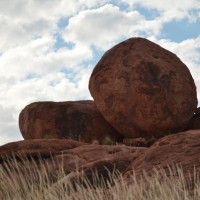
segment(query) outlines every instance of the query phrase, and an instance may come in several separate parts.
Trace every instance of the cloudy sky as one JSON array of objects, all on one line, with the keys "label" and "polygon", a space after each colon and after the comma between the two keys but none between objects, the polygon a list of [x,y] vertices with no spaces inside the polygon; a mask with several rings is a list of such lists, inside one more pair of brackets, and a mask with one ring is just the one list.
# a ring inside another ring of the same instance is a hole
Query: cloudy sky
[{"label": "cloudy sky", "polygon": [[39,101],[61,101],[87,99],[92,99],[88,90],[88,81],[91,73],[95,65],[101,57],[104,52],[117,43],[129,38],[138,36],[147,38],[157,43],[175,53],[189,68],[197,85],[198,97],[200,100],[200,0],[41,0],[1,0],[0,3],[0,108],[0,144],[22,139],[18,126],[18,116],[23,107],[32,102]]}]

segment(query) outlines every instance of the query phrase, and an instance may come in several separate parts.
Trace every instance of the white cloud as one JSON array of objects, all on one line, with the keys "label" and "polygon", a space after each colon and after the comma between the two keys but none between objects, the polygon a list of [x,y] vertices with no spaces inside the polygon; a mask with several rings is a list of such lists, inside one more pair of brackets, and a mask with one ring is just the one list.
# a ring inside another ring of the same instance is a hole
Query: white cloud
[{"label": "white cloud", "polygon": [[39,75],[43,75],[46,73],[51,73],[57,71],[62,68],[67,68],[72,69],[78,65],[85,60],[92,58],[92,53],[90,49],[86,46],[81,45],[77,45],[72,49],[63,48],[57,51],[54,51],[53,48],[54,41],[52,37],[45,37],[34,40],[30,41],[30,42],[23,46],[18,46],[6,51],[0,58],[0,74],[4,74],[4,77],[17,77],[20,79],[24,79],[28,75],[33,75],[31,74]]},{"label": "white cloud", "polygon": [[16,108],[5,105],[5,102],[2,106],[0,103],[0,132],[1,130],[0,137],[0,145],[17,140],[22,139],[22,137],[18,130],[17,126],[17,122],[18,114],[16,117]]},{"label": "white cloud", "polygon": [[15,1],[11,0],[7,0],[5,1],[0,1],[0,25],[1,29],[0,34],[1,41],[0,46],[0,53],[10,48],[14,47],[18,45],[25,44],[30,40],[36,37],[42,37],[51,35],[57,31],[57,22],[63,17],[67,17],[72,16],[84,9],[93,7],[104,4],[106,0],[101,1],[95,0],[69,0],[71,1],[62,0],[56,1],[58,0],[19,0]]},{"label": "white cloud", "polygon": [[[85,98],[85,96],[89,97],[89,93],[86,85],[83,86],[79,84],[83,81],[85,83],[85,77],[89,76],[88,70],[81,69],[79,73],[82,75],[78,77],[75,82],[74,82],[69,79],[68,80],[67,74],[60,72],[48,74],[39,78],[35,78],[24,80],[7,89],[7,92],[4,93],[4,95],[0,101],[1,102],[8,102],[8,104],[6,105],[14,106],[18,108],[25,104],[29,102],[40,100],[40,101],[45,100],[61,101],[68,100],[73,100],[78,99],[81,97]],[[15,97],[15,101],[11,98]]]},{"label": "white cloud", "polygon": [[158,1],[152,0],[123,0],[118,2],[123,2],[128,4],[132,7],[134,8],[135,7],[138,5],[140,5],[144,7],[149,10],[154,9],[158,10],[160,13],[160,17],[163,17],[163,20],[166,22],[174,19],[179,20],[185,18],[187,18],[193,21],[197,20],[199,17],[197,13],[199,13],[200,7],[200,1],[198,0],[186,0],[188,1],[179,0],[173,1],[175,0],[162,0]]},{"label": "white cloud", "polygon": [[87,0],[75,0],[67,1],[63,0],[59,1],[55,0],[48,1],[30,0],[25,0],[13,1],[10,0],[6,1],[0,1],[0,26],[1,30],[0,35],[1,39],[0,48],[0,118],[0,144],[22,138],[19,132],[18,125],[18,116],[23,107],[32,102],[49,100],[54,101],[61,101],[91,98],[87,86],[92,67],[84,67],[80,64],[92,58],[92,51],[88,46],[80,44],[75,44],[72,48],[62,47],[63,48],[55,47],[56,43],[55,33],[59,33],[60,29],[58,23],[60,19],[72,16],[84,9],[101,5],[107,1]]},{"label": "white cloud", "polygon": [[70,41],[79,43],[84,44],[89,46],[93,45],[99,48],[106,49],[111,46],[115,42],[124,36],[130,35],[137,34],[139,28],[140,32],[140,27],[144,20],[142,16],[136,11],[126,12],[120,11],[119,7],[114,6],[110,4],[106,4],[105,6],[95,9],[91,10],[86,10],[81,12],[77,15],[69,19],[69,24],[63,32],[63,36],[66,41]]},{"label": "white cloud", "polygon": [[[22,139],[18,126],[18,116],[21,110],[27,105],[32,102],[39,101],[65,101],[83,99],[91,99],[87,86],[91,70],[90,68],[86,69],[78,67],[79,71],[75,73],[74,82],[69,79],[67,74],[61,72],[51,73],[38,78],[27,79],[22,81],[16,81],[15,85],[8,84],[6,89],[1,87],[0,94],[1,97],[0,102],[0,144],[2,144],[16,140]],[[10,80],[4,80],[4,84],[9,83]]]},{"label": "white cloud", "polygon": [[[187,1],[191,3],[187,3],[185,0],[183,3],[172,3],[172,1],[166,1],[165,3],[157,1],[149,1],[145,0],[141,1],[134,0],[132,1],[124,0],[123,2],[129,3],[134,8],[132,9],[122,10],[117,6],[111,4],[107,4],[103,6],[98,8],[85,10],[80,12],[76,15],[70,18],[69,21],[68,26],[63,30],[62,35],[65,40],[76,43],[80,43],[89,46],[94,46],[101,49],[105,51],[106,50],[118,42],[127,38],[139,36],[148,37],[152,36],[159,37],[163,27],[165,24],[174,20],[180,20],[186,18],[194,22],[198,16],[195,10],[200,9],[200,3],[194,0]],[[147,19],[140,13],[136,9],[138,4],[145,6],[147,10],[156,9],[159,11],[159,15],[152,19],[151,20]]]}]

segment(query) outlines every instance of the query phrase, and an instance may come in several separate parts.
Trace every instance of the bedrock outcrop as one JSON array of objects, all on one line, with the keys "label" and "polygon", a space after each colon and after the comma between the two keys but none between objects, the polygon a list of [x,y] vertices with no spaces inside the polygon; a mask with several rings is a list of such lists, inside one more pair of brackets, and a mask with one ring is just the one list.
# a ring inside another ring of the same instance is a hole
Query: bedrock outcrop
[{"label": "bedrock outcrop", "polygon": [[[195,173],[199,174],[200,164],[200,130],[191,130],[183,132],[177,134],[166,136],[160,139],[156,142],[149,148],[143,154],[133,161],[131,165],[125,170],[123,175],[126,180],[128,180],[134,169],[135,174],[138,176],[142,176],[144,171],[151,176],[154,172],[154,170],[156,167],[158,171],[164,169],[169,177],[171,175],[168,167],[174,168],[172,167],[181,167],[185,177],[188,181],[190,177],[194,172],[195,168]],[[178,176],[178,171],[174,172],[174,176]]]},{"label": "bedrock outcrop", "polygon": [[101,144],[114,143],[122,141],[122,136],[104,119],[99,111],[98,111],[94,102],[90,100],[86,100],[84,101],[78,101],[56,102],[38,102],[32,103],[26,106],[21,112],[19,116],[19,127],[21,132],[24,139],[60,139],[62,138],[67,139],[71,139],[84,142]]},{"label": "bedrock outcrop", "polygon": [[[132,184],[131,179],[133,172],[136,177],[141,177],[144,171],[150,176],[154,173],[154,169],[164,169],[168,176],[178,176],[175,171],[174,175],[169,173],[168,167],[175,166],[177,165],[182,167],[185,178],[187,181],[191,178],[188,173],[193,174],[195,167],[196,173],[200,173],[200,130],[191,130],[189,131],[183,132],[161,138],[148,148],[144,147],[134,147],[123,145],[100,145],[90,144],[64,139],[40,139],[19,141],[0,146],[0,163],[3,167],[8,157],[13,158],[13,156],[20,158],[15,161],[21,162],[25,158],[32,158],[38,166],[42,163],[39,160],[43,159],[47,163],[49,176],[54,177],[59,169],[63,169],[66,175],[67,176],[58,182],[62,182],[68,180],[76,180],[76,178],[81,176],[83,173],[92,181],[93,172],[97,172],[101,176],[106,179],[109,175],[109,171],[112,172],[116,170],[121,173],[122,176],[127,183]],[[32,166],[34,169],[35,165]]]},{"label": "bedrock outcrop", "polygon": [[197,105],[197,101],[196,86],[188,68],[175,54],[148,40],[143,38],[131,38],[119,44],[118,44],[106,52],[97,64],[92,73],[89,84],[89,89],[99,110],[107,121],[118,131],[125,136],[134,138],[161,135],[172,133],[179,132],[185,128],[195,112]]},{"label": "bedrock outcrop", "polygon": [[[71,176],[75,174],[74,178],[76,178],[77,172],[81,172],[83,171],[87,173],[88,178],[92,179],[92,172],[96,171],[103,176],[108,177],[110,172],[117,170],[122,173],[133,161],[135,159],[146,151],[147,148],[143,147],[133,147],[122,145],[98,145],[79,142],[71,140],[63,139],[36,139],[34,140],[28,140],[20,141],[9,143],[0,147],[0,163],[3,167],[7,162],[8,158],[12,159],[15,158],[18,163],[22,162],[27,159],[34,160],[34,164],[30,166],[34,168],[37,165],[39,169],[42,167],[42,161],[45,161],[48,174],[51,178],[55,177],[57,173],[60,169],[64,170],[65,174]],[[10,169],[12,170],[12,165],[10,165]],[[13,163],[16,165],[16,162]]]}]

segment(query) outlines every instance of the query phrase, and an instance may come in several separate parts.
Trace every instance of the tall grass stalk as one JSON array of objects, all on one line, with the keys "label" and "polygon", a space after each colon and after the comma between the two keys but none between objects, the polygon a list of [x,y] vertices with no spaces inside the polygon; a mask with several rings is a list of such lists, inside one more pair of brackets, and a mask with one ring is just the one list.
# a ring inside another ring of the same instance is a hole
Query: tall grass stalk
[{"label": "tall grass stalk", "polygon": [[[92,180],[83,174],[73,182],[71,181],[70,176],[64,173],[62,166],[56,171],[51,172],[54,161],[50,164],[44,160],[40,159],[36,162],[33,158],[21,158],[20,163],[18,158],[15,157],[11,158],[6,158],[3,166],[0,166],[0,199],[3,200],[123,200],[180,200],[200,200],[200,179],[196,169],[189,173],[183,173],[181,166],[171,166],[165,169],[159,168],[155,168],[153,174],[149,175],[146,172],[139,178],[133,173],[127,182],[117,171],[109,173],[109,178],[105,179],[104,177],[98,175],[98,171],[94,171]],[[186,179],[185,174],[187,175],[187,182]]]}]

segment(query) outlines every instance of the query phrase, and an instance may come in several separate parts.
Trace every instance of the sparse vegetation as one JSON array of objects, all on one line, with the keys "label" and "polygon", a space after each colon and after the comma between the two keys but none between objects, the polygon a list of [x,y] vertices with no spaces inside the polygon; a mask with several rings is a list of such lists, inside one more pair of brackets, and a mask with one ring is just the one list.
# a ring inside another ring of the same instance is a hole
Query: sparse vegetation
[{"label": "sparse vegetation", "polygon": [[[181,167],[168,168],[167,173],[163,169],[155,170],[155,172],[151,177],[144,174],[143,178],[139,180],[136,176],[132,175],[128,182],[116,173],[110,173],[110,179],[103,179],[103,177],[98,177],[98,173],[94,173],[94,178],[92,182],[85,177],[73,183],[69,181],[68,176],[63,172],[62,168],[53,174],[49,173],[50,165],[45,161],[39,160],[40,165],[33,159],[23,158],[20,163],[16,158],[12,159],[8,159],[5,165],[0,167],[0,199],[3,200],[60,200],[112,200],[176,200],[200,200],[200,185],[199,176],[194,169],[194,174],[190,175],[190,179],[185,180]],[[115,183],[113,187],[113,182]]]}]

